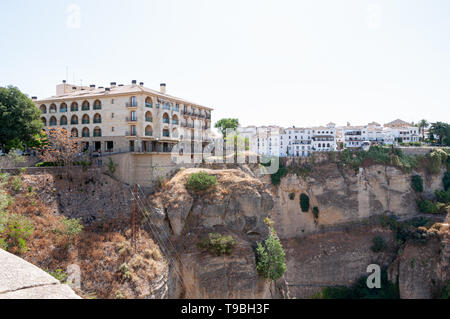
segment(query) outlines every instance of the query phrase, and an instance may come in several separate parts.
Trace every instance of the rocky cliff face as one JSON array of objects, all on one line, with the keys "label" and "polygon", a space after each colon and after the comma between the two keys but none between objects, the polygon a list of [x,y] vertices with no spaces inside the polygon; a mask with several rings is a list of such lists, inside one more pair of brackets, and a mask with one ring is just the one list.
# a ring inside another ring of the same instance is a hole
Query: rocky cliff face
[{"label": "rocky cliff face", "polygon": [[[199,298],[267,298],[274,295],[268,282],[260,278],[256,271],[256,263],[254,249],[256,242],[264,240],[268,234],[268,229],[264,222],[264,218],[269,216],[269,212],[273,207],[273,199],[261,181],[240,170],[203,170],[218,178],[218,186],[211,191],[201,194],[189,191],[185,187],[186,181],[189,175],[199,171],[199,169],[189,169],[180,172],[163,188],[162,192],[151,197],[154,209],[154,216],[160,216],[159,220],[154,220],[161,232],[167,234],[176,247],[178,256],[174,257],[178,266],[182,283],[181,287],[174,289],[172,297]],[[200,249],[197,245],[208,233],[219,233],[223,235],[231,235],[236,243],[231,255],[217,257],[204,250]]]},{"label": "rocky cliff face", "polygon": [[[275,201],[271,215],[274,220],[278,234],[283,238],[290,238],[321,231],[348,223],[358,222],[373,216],[388,213],[400,217],[412,217],[418,214],[417,206],[415,201],[416,195],[411,187],[411,174],[418,174],[423,175],[426,190],[431,194],[436,189],[442,189],[442,174],[434,176],[426,176],[418,171],[408,175],[393,167],[388,166],[374,165],[362,168],[357,173],[353,170],[339,168],[335,163],[323,163],[316,166],[311,174],[306,178],[291,174],[283,179],[280,186],[271,188]],[[302,192],[310,197],[310,211],[306,213],[301,212],[299,199]],[[315,220],[312,210],[316,206],[319,210],[319,218]]]}]

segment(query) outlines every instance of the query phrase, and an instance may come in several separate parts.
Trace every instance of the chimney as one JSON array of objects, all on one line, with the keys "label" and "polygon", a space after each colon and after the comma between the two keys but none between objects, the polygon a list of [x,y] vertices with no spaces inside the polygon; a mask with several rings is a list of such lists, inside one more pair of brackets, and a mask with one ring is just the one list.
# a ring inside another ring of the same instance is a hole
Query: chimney
[{"label": "chimney", "polygon": [[105,88],[105,91],[108,92],[110,91],[110,88]]},{"label": "chimney", "polygon": [[94,90],[96,86],[95,84],[91,84],[90,86],[90,90]]},{"label": "chimney", "polygon": [[66,84],[66,80],[63,80],[62,83],[65,84]]},{"label": "chimney", "polygon": [[34,95],[31,99],[34,101],[38,100],[37,99],[36,95],[35,97]]},{"label": "chimney", "polygon": [[102,89],[105,87],[101,86],[97,88]]},{"label": "chimney", "polygon": [[136,80],[132,80],[132,84],[134,85],[138,82]]},{"label": "chimney", "polygon": [[111,88],[117,87],[116,86],[117,83],[115,82],[111,82],[110,84]]},{"label": "chimney", "polygon": [[72,90],[77,90],[77,87],[76,86],[72,86]]},{"label": "chimney", "polygon": [[124,84],[120,84],[117,86],[122,87],[124,86]]},{"label": "chimney", "polygon": [[160,86],[160,93],[165,94],[166,94],[166,85],[165,83],[161,83]]},{"label": "chimney", "polygon": [[144,82],[140,82],[139,84],[140,86],[144,86]]}]

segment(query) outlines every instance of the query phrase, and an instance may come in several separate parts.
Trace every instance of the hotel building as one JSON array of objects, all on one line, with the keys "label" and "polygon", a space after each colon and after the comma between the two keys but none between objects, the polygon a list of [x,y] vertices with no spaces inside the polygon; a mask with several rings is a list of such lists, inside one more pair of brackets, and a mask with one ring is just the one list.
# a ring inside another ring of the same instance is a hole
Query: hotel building
[{"label": "hotel building", "polygon": [[85,87],[68,84],[64,81],[56,87],[56,96],[40,100],[33,98],[34,103],[41,111],[41,119],[46,129],[57,127],[62,127],[66,129],[75,137],[80,138],[85,149],[92,152],[113,153],[138,152],[143,153],[168,153],[180,140],[193,142],[201,142],[203,146],[211,140],[211,108],[166,94],[166,84],[161,84],[159,91],[146,88],[142,82],[138,84],[135,80],[129,85],[124,85],[111,82],[109,87],[97,87],[93,85]]}]

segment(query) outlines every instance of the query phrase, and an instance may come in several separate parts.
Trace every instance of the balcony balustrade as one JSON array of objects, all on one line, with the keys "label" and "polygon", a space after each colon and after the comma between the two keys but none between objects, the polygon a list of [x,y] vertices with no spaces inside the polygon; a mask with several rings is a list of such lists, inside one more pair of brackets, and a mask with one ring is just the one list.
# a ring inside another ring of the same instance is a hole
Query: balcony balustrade
[{"label": "balcony balustrade", "polygon": [[145,102],[145,106],[149,108],[153,108],[153,104],[151,103]]},{"label": "balcony balustrade", "polygon": [[137,118],[135,117],[126,117],[126,122],[137,122]]},{"label": "balcony balustrade", "polygon": [[126,108],[127,107],[133,108],[138,106],[138,103],[136,102],[127,102],[126,104]]},{"label": "balcony balustrade", "polygon": [[147,122],[153,122],[153,118],[151,117],[146,117],[145,120]]}]

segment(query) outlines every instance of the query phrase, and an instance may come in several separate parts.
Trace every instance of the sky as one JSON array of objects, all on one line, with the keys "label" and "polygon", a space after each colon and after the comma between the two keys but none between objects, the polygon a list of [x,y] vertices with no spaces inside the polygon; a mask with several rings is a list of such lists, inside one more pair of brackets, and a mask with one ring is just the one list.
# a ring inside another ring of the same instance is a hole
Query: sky
[{"label": "sky", "polygon": [[409,122],[422,120],[450,122],[450,1],[446,0],[228,0],[93,0],[87,1],[41,0],[0,1],[0,86],[14,85],[30,96],[47,97],[55,95],[55,86],[65,78],[72,84],[107,86],[112,82],[128,84],[133,80],[145,82],[146,88],[159,89],[159,83],[167,83],[167,93],[214,108],[213,121],[226,117],[238,118],[243,126],[251,125],[310,126],[330,123],[360,125],[375,121],[383,124],[398,118]]}]

